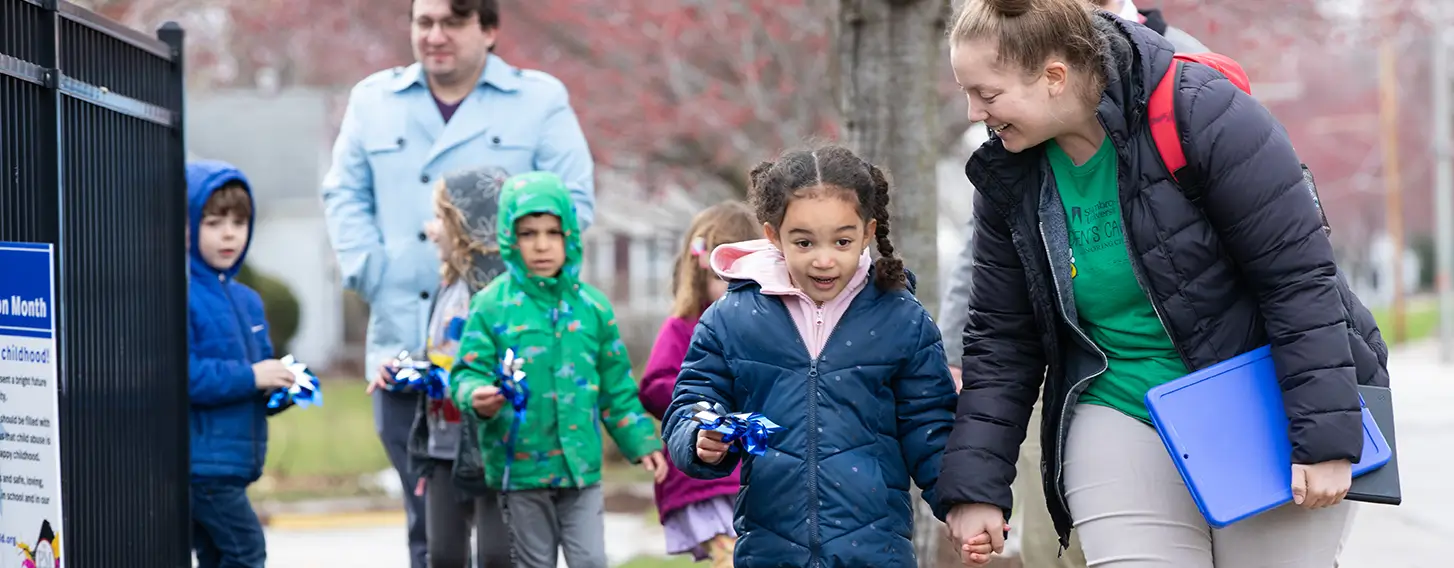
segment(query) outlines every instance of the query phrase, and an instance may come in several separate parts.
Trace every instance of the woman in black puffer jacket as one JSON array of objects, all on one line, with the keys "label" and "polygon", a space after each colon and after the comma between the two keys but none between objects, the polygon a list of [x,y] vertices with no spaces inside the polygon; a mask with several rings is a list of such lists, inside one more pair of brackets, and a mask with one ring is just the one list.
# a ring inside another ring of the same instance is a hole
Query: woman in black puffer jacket
[{"label": "woman in black puffer jacket", "polygon": [[[1130,564],[1187,567],[1332,566],[1349,506],[1341,502],[1362,447],[1358,383],[1387,384],[1386,350],[1371,317],[1337,275],[1332,249],[1286,132],[1264,108],[1213,68],[1187,63],[1176,87],[1176,115],[1188,161],[1181,188],[1171,180],[1150,137],[1146,100],[1173,61],[1171,44],[1148,28],[1086,8],[1081,0],[968,0],[951,32],[952,65],[969,101],[971,121],[984,121],[995,134],[966,165],[976,191],[973,289],[964,337],[963,389],[938,488],[954,536],[965,541],[987,531],[997,540],[1010,508],[1014,465],[1039,388],[1043,383],[1042,464],[1048,506],[1064,545],[1075,525],[1089,565],[1117,567]],[[1203,520],[1150,421],[1143,400],[1150,388],[1269,343],[1283,390],[1293,448],[1295,505],[1285,506],[1215,531]]]}]

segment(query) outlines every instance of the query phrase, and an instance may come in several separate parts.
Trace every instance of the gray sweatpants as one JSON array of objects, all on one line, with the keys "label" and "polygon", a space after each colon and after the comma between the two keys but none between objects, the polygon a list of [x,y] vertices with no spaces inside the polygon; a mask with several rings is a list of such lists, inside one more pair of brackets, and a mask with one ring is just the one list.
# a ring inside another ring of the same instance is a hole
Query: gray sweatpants
[{"label": "gray sweatpants", "polygon": [[1155,429],[1114,409],[1097,405],[1077,404],[1066,443],[1064,475],[1068,501],[1088,566],[1107,568],[1323,568],[1333,566],[1351,508],[1349,503],[1312,511],[1290,504],[1263,513],[1221,529],[1211,529],[1201,515]]},{"label": "gray sweatpants", "polygon": [[511,533],[511,550],[515,568],[556,568],[558,564],[558,551],[563,548],[568,568],[607,568],[604,532],[604,498],[599,484],[579,489],[571,488],[520,490],[500,494],[500,500],[504,521]]}]

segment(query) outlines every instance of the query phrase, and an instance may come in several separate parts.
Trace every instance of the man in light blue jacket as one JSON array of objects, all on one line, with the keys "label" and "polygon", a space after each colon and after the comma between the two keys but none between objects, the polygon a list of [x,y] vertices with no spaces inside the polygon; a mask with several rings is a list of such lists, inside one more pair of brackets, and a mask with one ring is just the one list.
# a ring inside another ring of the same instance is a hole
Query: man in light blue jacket
[{"label": "man in light blue jacket", "polygon": [[[402,351],[418,352],[423,346],[426,323],[439,276],[439,255],[423,229],[433,216],[432,197],[435,184],[451,171],[494,165],[512,174],[541,170],[557,173],[568,183],[582,231],[590,225],[594,212],[593,161],[564,84],[546,73],[516,68],[492,53],[499,28],[499,7],[495,0],[413,0],[410,35],[417,63],[369,75],[353,88],[333,152],[333,162],[321,189],[328,229],[344,285],[370,304],[366,365],[371,379],[384,363]],[[404,487],[412,568],[424,568],[426,546],[422,498],[416,494],[417,481],[408,468],[407,441],[418,397],[381,391],[374,393],[375,426]]]}]

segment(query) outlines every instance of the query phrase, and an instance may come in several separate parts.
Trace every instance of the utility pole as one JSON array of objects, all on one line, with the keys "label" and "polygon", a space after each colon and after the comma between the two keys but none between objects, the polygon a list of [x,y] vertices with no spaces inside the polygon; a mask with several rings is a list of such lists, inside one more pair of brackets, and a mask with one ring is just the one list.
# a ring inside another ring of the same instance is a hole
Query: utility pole
[{"label": "utility pole", "polygon": [[1435,193],[1436,197],[1437,277],[1440,310],[1439,329],[1441,359],[1446,363],[1454,359],[1454,284],[1451,280],[1451,273],[1454,269],[1454,156],[1450,153],[1454,116],[1451,111],[1450,57],[1450,9],[1440,6],[1434,15],[1433,94],[1432,92],[1435,135],[1436,168]]},{"label": "utility pole", "polygon": [[1380,91],[1383,159],[1383,176],[1385,184],[1385,208],[1386,228],[1392,243],[1391,278],[1393,297],[1390,343],[1397,343],[1405,337],[1404,256],[1403,214],[1398,147],[1398,101],[1396,71],[1397,64],[1391,37],[1394,28],[1391,14],[1385,25],[1379,48]]}]

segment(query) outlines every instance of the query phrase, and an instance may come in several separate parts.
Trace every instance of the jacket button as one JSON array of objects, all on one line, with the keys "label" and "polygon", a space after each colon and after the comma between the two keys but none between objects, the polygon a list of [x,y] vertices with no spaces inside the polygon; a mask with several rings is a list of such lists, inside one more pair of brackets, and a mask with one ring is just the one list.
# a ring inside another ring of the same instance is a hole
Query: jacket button
[{"label": "jacket button", "polygon": [[400,137],[396,139],[396,145],[401,149],[406,145],[406,141],[404,137]]},{"label": "jacket button", "polygon": [[492,143],[497,145],[501,143],[501,141],[500,137],[496,136],[492,138]]},{"label": "jacket button", "polygon": [[429,297],[429,293],[426,291],[421,291],[419,295],[421,299],[425,299],[426,301]]},{"label": "jacket button", "polygon": [[423,183],[429,183],[431,177],[427,174],[423,174],[420,179],[422,184]]},{"label": "jacket button", "polygon": [[421,231],[422,232],[419,232],[417,236],[419,241],[423,242],[427,240],[427,237],[426,233]]}]

